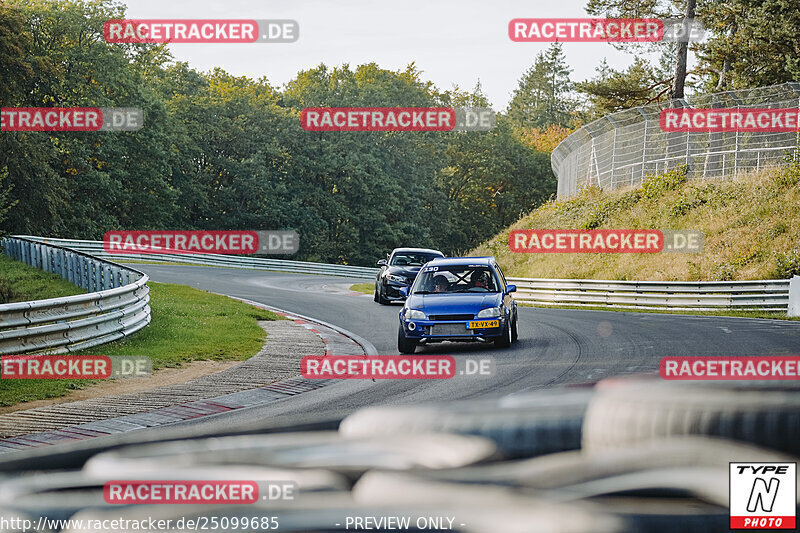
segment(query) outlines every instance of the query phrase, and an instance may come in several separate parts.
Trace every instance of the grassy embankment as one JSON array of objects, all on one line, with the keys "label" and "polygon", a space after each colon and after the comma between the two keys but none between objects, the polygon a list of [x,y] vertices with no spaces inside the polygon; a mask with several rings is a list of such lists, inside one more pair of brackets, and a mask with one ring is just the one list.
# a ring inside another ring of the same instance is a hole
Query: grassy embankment
[{"label": "grassy embankment", "polygon": [[52,273],[48,273],[20,262],[0,253],[0,304],[59,297],[81,294],[86,291]]},{"label": "grassy embankment", "polygon": [[[686,181],[684,173],[678,170],[647,179],[641,188],[607,192],[591,187],[564,201],[551,201],[535,210],[473,251],[473,255],[495,255],[508,276],[523,277],[674,281],[774,279],[784,279],[800,273],[800,164],[784,168],[772,168],[730,180]],[[621,229],[636,228],[701,230],[705,235],[705,248],[699,253],[613,254],[531,254],[510,252],[508,245],[509,230],[530,228],[541,229]]]}]

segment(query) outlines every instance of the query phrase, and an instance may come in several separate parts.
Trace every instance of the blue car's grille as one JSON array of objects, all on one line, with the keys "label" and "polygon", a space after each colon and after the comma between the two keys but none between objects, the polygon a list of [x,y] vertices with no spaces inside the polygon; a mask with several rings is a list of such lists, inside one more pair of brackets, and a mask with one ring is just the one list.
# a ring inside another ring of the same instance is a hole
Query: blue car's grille
[{"label": "blue car's grille", "polygon": [[430,335],[459,336],[470,336],[475,333],[471,330],[467,330],[465,324],[437,324],[430,327]]},{"label": "blue car's grille", "polygon": [[475,316],[472,314],[451,314],[449,315],[445,314],[440,315],[429,315],[429,320],[440,321],[447,321],[468,320],[472,320]]}]

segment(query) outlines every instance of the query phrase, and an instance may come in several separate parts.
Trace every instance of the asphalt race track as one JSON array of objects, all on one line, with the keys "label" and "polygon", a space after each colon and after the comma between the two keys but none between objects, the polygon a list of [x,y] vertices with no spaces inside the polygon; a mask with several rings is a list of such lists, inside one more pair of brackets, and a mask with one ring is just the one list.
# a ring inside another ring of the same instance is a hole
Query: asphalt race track
[{"label": "asphalt race track", "polygon": [[[254,407],[181,424],[203,424],[207,429],[232,423],[259,420],[280,414],[349,413],[360,407],[376,404],[394,404],[501,396],[558,384],[580,384],[615,375],[657,371],[660,358],[667,356],[794,355],[800,354],[800,322],[642,313],[546,309],[519,306],[519,340],[508,349],[494,349],[492,345],[446,343],[417,349],[417,354],[444,354],[456,356],[492,356],[497,363],[496,375],[490,377],[458,376],[448,380],[348,380],[263,407]],[[176,283],[252,300],[334,324],[369,340],[383,356],[398,354],[396,347],[399,305],[382,306],[374,302],[371,296],[353,294],[348,287],[368,280],[207,267],[132,264],[158,282]]]}]

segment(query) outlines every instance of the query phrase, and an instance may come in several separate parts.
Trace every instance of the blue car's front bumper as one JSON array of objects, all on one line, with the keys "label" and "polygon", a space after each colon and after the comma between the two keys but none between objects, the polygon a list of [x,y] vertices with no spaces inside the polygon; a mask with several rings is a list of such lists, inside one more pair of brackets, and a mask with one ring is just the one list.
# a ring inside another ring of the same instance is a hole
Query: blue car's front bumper
[{"label": "blue car's front bumper", "polygon": [[[401,316],[400,320],[406,337],[411,340],[430,342],[435,342],[451,340],[458,341],[492,340],[502,335],[507,321],[506,317],[494,318],[499,320],[499,326],[492,328],[468,329],[468,320],[450,321],[437,321],[426,319],[407,319]],[[488,319],[471,319],[475,320],[490,320]]]}]

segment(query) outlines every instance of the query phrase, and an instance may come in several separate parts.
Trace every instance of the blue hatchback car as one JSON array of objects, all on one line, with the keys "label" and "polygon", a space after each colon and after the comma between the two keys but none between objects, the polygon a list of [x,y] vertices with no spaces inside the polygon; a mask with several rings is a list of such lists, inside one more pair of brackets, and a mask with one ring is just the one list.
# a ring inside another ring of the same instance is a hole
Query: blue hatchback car
[{"label": "blue hatchback car", "polygon": [[412,286],[407,290],[407,299],[399,315],[398,350],[404,354],[412,354],[418,345],[447,341],[466,342],[493,342],[498,347],[507,347],[517,340],[517,304],[511,296],[517,286],[508,284],[494,257],[468,257],[464,258],[438,258],[425,264],[421,269]]}]

